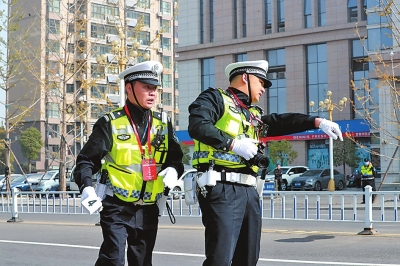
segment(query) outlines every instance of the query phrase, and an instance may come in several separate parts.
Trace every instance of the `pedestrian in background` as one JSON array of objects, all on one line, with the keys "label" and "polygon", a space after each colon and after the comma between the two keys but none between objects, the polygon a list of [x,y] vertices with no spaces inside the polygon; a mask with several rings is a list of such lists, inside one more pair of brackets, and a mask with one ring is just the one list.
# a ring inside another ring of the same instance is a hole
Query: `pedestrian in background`
[{"label": "pedestrian in background", "polygon": [[[182,152],[171,123],[170,119],[165,112],[155,112],[150,110],[156,102],[157,88],[160,84],[157,76],[162,72],[162,65],[154,60],[140,63],[121,72],[119,77],[125,81],[125,87],[127,98],[125,105],[105,115],[96,122],[88,141],[82,149],[77,158],[74,174],[81,193],[82,202],[89,201],[88,210],[92,212],[90,206],[102,199],[102,209],[100,213],[100,223],[103,234],[103,240],[95,266],[125,266],[125,249],[127,244],[127,260],[129,266],[152,266],[152,252],[155,244],[158,227],[159,212],[163,207],[156,204],[164,193],[165,187],[172,188],[178,177],[183,173]],[[102,182],[106,187],[104,195],[97,195],[92,183],[91,176],[99,171],[102,173]]]},{"label": "pedestrian in background", "polygon": [[197,169],[198,199],[202,214],[202,221],[205,228],[205,252],[206,258],[202,266],[256,266],[259,257],[261,230],[260,196],[255,187],[257,183],[261,185],[257,178],[258,165],[255,159],[260,159],[262,154],[259,142],[260,137],[285,135],[311,129],[320,128],[334,139],[342,138],[342,134],[337,124],[333,122],[313,116],[295,113],[263,115],[262,108],[251,104],[259,102],[266,89],[273,85],[267,78],[268,62],[263,60],[233,63],[227,66],[225,70],[226,75],[231,84],[227,90],[210,88],[203,91],[189,107],[189,121],[188,132],[195,142],[192,163],[193,167]]},{"label": "pedestrian in background", "polygon": [[[362,189],[364,193],[365,191],[365,186],[369,185],[370,186],[372,187],[372,191],[376,191],[375,180],[375,170],[372,164],[368,158],[365,158],[360,170],[361,174],[361,179]],[[365,204],[365,194],[363,194],[363,199],[361,203],[361,204]],[[374,201],[376,195],[374,194],[372,197],[372,201]]]},{"label": "pedestrian in background", "polygon": [[280,164],[277,164],[277,166],[275,170],[274,171],[275,178],[275,182],[277,186],[278,191],[282,191],[282,171],[280,167]]}]

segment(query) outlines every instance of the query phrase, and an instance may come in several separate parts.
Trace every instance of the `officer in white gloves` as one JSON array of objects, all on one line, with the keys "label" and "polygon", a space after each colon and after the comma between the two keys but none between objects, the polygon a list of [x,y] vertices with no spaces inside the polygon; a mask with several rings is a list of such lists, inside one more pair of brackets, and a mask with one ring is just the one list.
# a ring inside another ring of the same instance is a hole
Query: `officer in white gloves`
[{"label": "officer in white gloves", "polygon": [[188,132],[195,142],[192,164],[198,171],[197,180],[201,187],[197,196],[202,213],[202,221],[205,227],[205,252],[206,258],[202,266],[240,265],[245,266],[256,266],[259,257],[261,230],[261,218],[259,202],[259,195],[256,190],[257,178],[258,167],[255,159],[262,153],[258,144],[260,138],[267,136],[277,136],[295,133],[317,128],[321,128],[324,132],[335,139],[342,139],[342,134],[337,124],[333,122],[313,116],[296,113],[276,114],[263,115],[263,110],[251,103],[257,103],[271,85],[267,78],[268,62],[264,60],[233,63],[226,67],[225,72],[231,85],[226,89],[220,89],[210,88],[202,92],[189,107],[189,121]]},{"label": "officer in white gloves", "polygon": [[[158,77],[162,70],[162,65],[154,60],[137,64],[120,73],[120,78],[124,79],[127,98],[124,106],[116,109],[100,118],[95,124],[88,141],[82,149],[77,158],[74,172],[76,183],[80,188],[82,205],[91,213],[100,210],[100,223],[103,234],[103,240],[95,266],[125,266],[125,256],[130,266],[152,266],[152,252],[155,244],[158,227],[159,214],[164,207],[167,192],[174,187],[175,183],[184,170],[182,162],[183,154],[169,118],[165,112],[155,112],[150,110],[156,102],[159,83]],[[102,180],[94,190],[91,176],[101,170]],[[104,189],[98,189],[101,185]]]}]

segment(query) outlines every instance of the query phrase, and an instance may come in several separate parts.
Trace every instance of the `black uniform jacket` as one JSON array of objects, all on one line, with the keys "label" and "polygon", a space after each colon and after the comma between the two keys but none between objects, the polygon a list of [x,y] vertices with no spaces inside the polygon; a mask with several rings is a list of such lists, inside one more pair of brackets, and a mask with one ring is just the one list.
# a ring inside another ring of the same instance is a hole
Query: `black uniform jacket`
[{"label": "black uniform jacket", "polygon": [[[99,171],[101,167],[101,160],[109,151],[110,153],[113,144],[110,120],[107,115],[99,119],[95,124],[91,135],[79,154],[76,161],[76,166],[74,172],[75,181],[82,193],[84,187],[93,185],[92,184],[91,176]],[[179,176],[181,176],[184,170],[182,162],[183,154],[177,139],[170,120],[168,120],[168,134],[169,140],[167,157],[165,162],[162,166],[162,170],[168,167],[174,167],[177,171]],[[134,122],[143,145],[147,142],[147,137],[143,137],[145,128],[148,122],[150,110],[143,111],[141,108],[131,103],[127,99],[126,104]]]},{"label": "black uniform jacket", "polygon": [[[222,94],[216,89],[210,88],[200,94],[196,100],[189,106],[189,119],[188,134],[194,139],[220,150],[229,150],[232,142],[233,138],[218,129],[214,126],[224,113],[224,106]],[[262,116],[261,120],[269,126],[268,129],[267,136],[278,136],[301,132],[312,129],[315,129],[314,121],[316,117],[298,113],[289,113],[279,114],[273,113],[271,114]],[[247,106],[249,106],[248,96],[244,93],[234,88],[230,88],[233,93]]]}]

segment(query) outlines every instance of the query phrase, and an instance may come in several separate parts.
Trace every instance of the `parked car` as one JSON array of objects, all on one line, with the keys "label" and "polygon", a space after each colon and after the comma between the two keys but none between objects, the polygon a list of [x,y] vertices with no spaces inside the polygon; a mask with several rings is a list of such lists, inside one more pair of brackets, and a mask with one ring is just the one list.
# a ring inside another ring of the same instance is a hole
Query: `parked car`
[{"label": "parked car", "polygon": [[[75,191],[79,192],[79,188],[77,184],[75,183],[75,179],[74,174],[75,166],[73,166],[70,173],[70,177],[66,179],[66,191]],[[92,176],[92,181],[93,187],[95,187],[97,182],[97,177],[100,173],[100,170],[99,172],[93,175]],[[59,191],[59,186],[56,186],[52,188],[51,191]]]},{"label": "parked car", "polygon": [[45,192],[46,191],[50,191],[52,187],[59,184],[59,171],[57,170],[50,170],[45,173],[42,178],[37,181],[32,183],[32,189],[35,191]]},{"label": "parked car", "polygon": [[[31,174],[26,174],[26,178],[25,176],[21,175],[20,176],[15,178],[11,184],[11,189],[15,188],[19,191],[30,191],[30,185],[32,186],[33,183],[38,182],[39,179],[45,174],[41,173],[33,173]],[[5,187],[4,190],[6,189]]]},{"label": "parked car", "polygon": [[[292,190],[311,190],[320,191],[323,189],[327,189],[330,178],[330,169],[313,169],[305,172],[300,176],[293,178],[292,183]],[[342,190],[345,188],[346,180],[344,175],[336,170],[333,170],[335,185],[336,190]]]},{"label": "parked car", "polygon": [[[195,169],[190,169],[188,170],[187,170],[179,177],[177,182],[175,186],[172,190],[177,192],[184,191],[184,181],[183,181],[186,176],[190,174],[196,173],[198,171]],[[174,193],[173,195],[173,199],[179,199],[179,195],[178,193]],[[184,197],[184,194],[182,194],[182,197]]]},{"label": "parked car", "polygon": [[[3,176],[0,176],[0,191],[4,191],[7,190],[6,183],[5,175],[1,175]],[[19,174],[11,174],[10,177],[10,184],[17,178],[24,175]]]},{"label": "parked car", "polygon": [[[282,174],[282,182],[281,187],[283,191],[288,190],[290,186],[291,187],[293,183],[293,179],[299,176],[309,169],[307,166],[281,166]],[[266,180],[273,181],[275,180],[274,169],[270,171],[269,171],[266,176]]]}]

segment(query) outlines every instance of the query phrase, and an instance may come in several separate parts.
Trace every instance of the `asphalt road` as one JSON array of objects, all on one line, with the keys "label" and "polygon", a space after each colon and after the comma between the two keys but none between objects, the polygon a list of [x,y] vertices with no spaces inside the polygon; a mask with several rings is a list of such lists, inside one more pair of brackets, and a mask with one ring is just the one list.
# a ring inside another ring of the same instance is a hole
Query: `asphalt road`
[{"label": "asphalt road", "polygon": [[[398,254],[400,247],[400,232],[398,223],[380,223],[375,226],[376,234],[371,236],[358,235],[363,229],[363,224],[354,222],[293,221],[271,220],[264,220],[259,265],[366,265],[399,265]],[[98,216],[92,215],[24,214],[18,216],[24,221],[17,223],[6,222],[11,218],[11,213],[0,213],[0,265],[29,266],[39,265],[78,266],[94,265],[102,239],[101,228],[94,225],[98,220]],[[171,224],[168,217],[161,217],[160,222],[158,237],[153,257],[153,266],[186,265],[201,265],[204,258],[204,251],[203,238],[204,230],[199,217],[176,217],[176,224]]]}]

